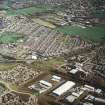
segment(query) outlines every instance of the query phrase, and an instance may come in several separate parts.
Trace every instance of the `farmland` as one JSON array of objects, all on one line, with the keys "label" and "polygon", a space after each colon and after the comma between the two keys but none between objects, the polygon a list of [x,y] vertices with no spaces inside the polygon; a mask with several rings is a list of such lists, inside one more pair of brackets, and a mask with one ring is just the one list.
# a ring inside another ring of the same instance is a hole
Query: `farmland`
[{"label": "farmland", "polygon": [[64,27],[59,27],[55,29],[59,31],[59,32],[63,32],[65,34],[73,36],[77,35],[81,37],[90,39],[90,40],[98,42],[102,41],[103,37],[105,37],[105,26],[99,26],[91,27],[83,28],[76,26],[62,26]]}]

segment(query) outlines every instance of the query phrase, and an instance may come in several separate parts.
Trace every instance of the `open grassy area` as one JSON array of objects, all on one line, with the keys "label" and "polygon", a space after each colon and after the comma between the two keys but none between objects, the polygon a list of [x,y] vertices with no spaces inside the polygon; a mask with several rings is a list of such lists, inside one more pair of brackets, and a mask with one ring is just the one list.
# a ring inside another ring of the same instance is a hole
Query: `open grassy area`
[{"label": "open grassy area", "polygon": [[105,10],[103,11],[97,10],[95,14],[95,17],[101,18],[105,18]]},{"label": "open grassy area", "polygon": [[15,10],[11,9],[10,8],[7,12],[8,15],[21,15],[21,14],[25,15],[37,12],[43,12],[44,10],[44,9],[33,7],[29,7],[31,8],[19,9]]},{"label": "open grassy area", "polygon": [[0,36],[0,44],[4,44],[7,43],[5,44],[12,43],[16,43],[17,41],[18,40],[24,37],[22,37],[22,36],[12,32],[3,32],[5,33],[1,33]]},{"label": "open grassy area", "polygon": [[6,71],[10,70],[18,64],[16,63],[0,63],[0,71]]},{"label": "open grassy area", "polygon": [[55,28],[57,27],[49,22],[42,20],[38,18],[35,18],[32,20],[39,24],[45,26],[46,27]]},{"label": "open grassy area", "polygon": [[35,5],[31,7],[19,9],[15,9],[17,10],[11,8],[7,10],[7,15],[22,15],[20,14],[25,15],[31,14],[38,13],[39,13],[51,11],[61,11],[64,9],[60,6],[58,6],[54,5],[56,6],[44,4],[42,5]]},{"label": "open grassy area", "polygon": [[62,32],[67,35],[72,35],[73,36],[77,35],[82,37],[83,38],[87,38],[85,39],[89,38],[87,39],[94,41],[99,42],[103,40],[104,37],[105,39],[105,26],[99,26],[84,28],[82,28],[78,26],[65,26],[61,27],[57,27],[56,30],[59,30],[57,31]]},{"label": "open grassy area", "polygon": [[51,8],[49,5],[45,5],[39,6],[41,5],[37,6],[36,4],[36,6],[25,8],[19,9],[13,10],[15,9],[8,9],[7,11],[7,15],[22,15],[20,14],[25,15],[36,13],[46,12],[52,9]]},{"label": "open grassy area", "polygon": [[0,4],[0,9],[2,10],[5,9],[3,10],[8,9],[9,9],[9,7],[5,5]]},{"label": "open grassy area", "polygon": [[36,62],[32,64],[32,66],[34,69],[35,70],[48,71],[50,71],[56,66],[64,64],[64,59],[62,58],[52,58],[54,59],[50,59],[46,61],[36,61]]}]

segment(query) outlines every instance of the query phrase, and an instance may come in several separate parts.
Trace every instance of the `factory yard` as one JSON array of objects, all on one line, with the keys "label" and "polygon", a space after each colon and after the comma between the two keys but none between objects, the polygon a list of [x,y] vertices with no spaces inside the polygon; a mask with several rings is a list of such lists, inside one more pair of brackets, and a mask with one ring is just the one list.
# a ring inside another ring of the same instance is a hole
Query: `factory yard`
[{"label": "factory yard", "polygon": [[62,78],[58,76],[56,75],[58,74],[47,73],[43,73],[45,74],[40,75],[38,78],[34,79],[28,83],[25,84],[22,88],[30,92],[30,93],[38,95],[36,94],[44,94],[49,91],[53,89],[61,84],[65,82],[66,81]]}]

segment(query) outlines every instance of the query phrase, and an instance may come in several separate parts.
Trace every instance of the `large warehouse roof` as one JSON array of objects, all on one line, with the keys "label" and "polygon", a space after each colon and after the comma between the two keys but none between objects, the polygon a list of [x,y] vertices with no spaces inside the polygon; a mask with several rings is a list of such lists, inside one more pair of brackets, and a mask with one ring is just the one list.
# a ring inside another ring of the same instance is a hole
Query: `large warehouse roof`
[{"label": "large warehouse roof", "polygon": [[66,92],[74,86],[75,86],[75,83],[71,81],[68,81],[66,82],[58,88],[57,89],[53,91],[53,93],[59,96]]}]

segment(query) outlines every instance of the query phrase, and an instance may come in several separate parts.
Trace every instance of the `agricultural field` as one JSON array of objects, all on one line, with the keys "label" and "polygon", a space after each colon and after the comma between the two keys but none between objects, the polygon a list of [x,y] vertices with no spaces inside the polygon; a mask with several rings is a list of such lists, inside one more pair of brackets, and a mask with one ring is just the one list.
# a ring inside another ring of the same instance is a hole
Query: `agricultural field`
[{"label": "agricultural field", "polygon": [[23,38],[23,36],[15,33],[13,32],[4,32],[0,34],[0,44],[5,44],[12,43],[16,43],[18,40]]},{"label": "agricultural field", "polygon": [[17,10],[9,9],[7,12],[8,15],[22,15],[20,14],[26,15],[31,13],[42,12],[47,9],[46,7],[46,9],[33,7],[28,7],[30,8],[19,9]]},{"label": "agricultural field", "polygon": [[105,18],[105,11],[97,11],[95,15],[97,16],[95,17],[104,18]]},{"label": "agricultural field", "polygon": [[56,28],[56,26],[52,24],[51,23],[38,18],[35,18],[32,20],[39,24],[46,27],[52,28]]},{"label": "agricultural field", "polygon": [[105,26],[101,26],[89,27],[84,28],[77,26],[64,26],[62,27],[58,27],[54,30],[56,30],[65,34],[65,35],[69,35],[73,36],[77,35],[81,37],[86,39],[87,38],[90,40],[97,42],[99,42],[103,40],[104,37],[105,39]]},{"label": "agricultural field", "polygon": [[9,8],[7,11],[7,15],[27,15],[37,13],[41,13],[45,12],[54,11],[52,12],[62,10],[62,8],[58,6],[57,8],[57,6],[47,5],[34,5],[34,6],[20,9],[15,9]]}]

